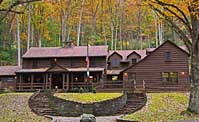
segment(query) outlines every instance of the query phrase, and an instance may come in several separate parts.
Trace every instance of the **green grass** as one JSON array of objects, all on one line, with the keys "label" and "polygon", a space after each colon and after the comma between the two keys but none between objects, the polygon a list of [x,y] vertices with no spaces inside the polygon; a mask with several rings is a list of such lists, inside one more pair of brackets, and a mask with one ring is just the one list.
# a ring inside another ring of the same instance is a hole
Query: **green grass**
[{"label": "green grass", "polygon": [[139,111],[135,113],[130,114],[123,117],[124,119],[137,120],[135,121],[146,122],[175,122],[178,120],[199,120],[199,116],[193,115],[194,116],[183,115],[185,116],[181,115],[182,110],[183,111],[186,111],[186,109],[188,105],[188,93],[149,93],[151,94],[147,94],[147,100],[148,98],[147,104],[144,108]]},{"label": "green grass", "polygon": [[111,99],[118,97],[122,95],[121,93],[58,93],[54,95],[56,96],[63,99],[74,101],[85,103],[91,103],[96,102],[103,101]]},{"label": "green grass", "polygon": [[38,116],[32,112],[31,111],[28,105],[28,98],[33,94],[31,93],[2,93],[4,94],[0,94],[0,121],[3,122],[50,122],[50,120],[40,116]]}]

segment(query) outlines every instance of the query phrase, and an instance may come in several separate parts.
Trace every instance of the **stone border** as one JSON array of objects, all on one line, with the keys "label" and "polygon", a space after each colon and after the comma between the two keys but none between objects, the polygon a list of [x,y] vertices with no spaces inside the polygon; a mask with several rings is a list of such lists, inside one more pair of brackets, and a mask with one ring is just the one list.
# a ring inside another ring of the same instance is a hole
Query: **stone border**
[{"label": "stone border", "polygon": [[[127,95],[124,93],[120,96],[119,97],[104,101],[100,102],[90,103],[81,103],[73,101],[71,101],[63,99],[53,96],[54,95],[50,92],[45,92],[45,95],[48,99],[48,103],[49,109],[53,110],[55,112],[44,114],[46,115],[55,116],[63,116],[74,117],[82,115],[83,113],[92,114],[96,116],[106,116],[115,114],[119,109],[123,108],[126,103],[127,99]],[[34,109],[34,106],[30,106],[33,111],[34,112],[40,115],[41,115],[45,113],[44,112],[41,114],[39,109]],[[35,96],[30,98],[29,103],[31,103],[31,100],[35,98],[36,98],[39,93],[36,93],[32,96]],[[43,109],[42,106],[41,109]]]}]

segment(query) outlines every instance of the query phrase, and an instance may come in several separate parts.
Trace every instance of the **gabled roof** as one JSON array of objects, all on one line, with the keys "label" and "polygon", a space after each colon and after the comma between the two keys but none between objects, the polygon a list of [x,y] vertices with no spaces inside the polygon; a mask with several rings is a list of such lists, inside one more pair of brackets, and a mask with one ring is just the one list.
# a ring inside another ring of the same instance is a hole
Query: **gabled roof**
[{"label": "gabled roof", "polygon": [[16,71],[21,69],[21,67],[19,66],[0,66],[0,76],[15,76],[16,74],[15,73]]},{"label": "gabled roof", "polygon": [[128,55],[127,58],[128,60],[129,56],[130,56],[134,54],[135,54],[141,58],[141,55],[134,51]]},{"label": "gabled roof", "polygon": [[137,63],[132,65],[128,67],[121,72],[123,72],[135,66],[137,66],[137,65],[145,60],[147,60],[147,58],[151,56],[151,54],[152,56],[155,51],[156,53],[156,51],[167,43],[169,43],[174,46],[181,51],[189,56],[188,52],[184,49],[183,48],[178,46],[174,43],[169,40],[166,41],[159,46],[159,47],[155,49],[149,54]]},{"label": "gabled roof", "polygon": [[60,65],[55,61],[54,64],[49,67],[46,71],[47,72],[60,71],[69,71],[67,69]]},{"label": "gabled roof", "polygon": [[[87,56],[87,46],[75,46],[71,47],[33,47],[28,50],[23,56],[23,58],[43,58],[66,57],[83,57]],[[108,46],[89,46],[89,56],[93,57],[102,56],[107,56],[108,52]]]},{"label": "gabled roof", "polygon": [[112,53],[108,56],[108,60],[112,55],[116,54],[121,57],[122,60],[123,58],[123,56],[116,51],[112,52],[109,53]]},{"label": "gabled roof", "polygon": [[145,57],[146,55],[146,50],[118,50],[116,51],[110,51],[109,56],[109,57],[115,52],[116,52],[120,55],[122,56],[122,60],[125,61],[131,53],[135,52],[136,53],[140,55],[141,57],[141,59]]}]

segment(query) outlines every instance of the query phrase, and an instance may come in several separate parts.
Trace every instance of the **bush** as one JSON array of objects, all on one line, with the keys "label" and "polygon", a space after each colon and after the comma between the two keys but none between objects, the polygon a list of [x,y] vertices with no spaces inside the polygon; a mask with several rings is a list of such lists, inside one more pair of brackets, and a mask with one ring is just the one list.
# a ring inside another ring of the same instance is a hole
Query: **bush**
[{"label": "bush", "polygon": [[84,89],[82,87],[79,89],[79,93],[83,93],[84,91]]},{"label": "bush", "polygon": [[74,93],[78,93],[79,92],[79,88],[74,88],[70,90],[72,91],[70,92]]},{"label": "bush", "polygon": [[92,88],[92,93],[96,93],[96,88]]}]

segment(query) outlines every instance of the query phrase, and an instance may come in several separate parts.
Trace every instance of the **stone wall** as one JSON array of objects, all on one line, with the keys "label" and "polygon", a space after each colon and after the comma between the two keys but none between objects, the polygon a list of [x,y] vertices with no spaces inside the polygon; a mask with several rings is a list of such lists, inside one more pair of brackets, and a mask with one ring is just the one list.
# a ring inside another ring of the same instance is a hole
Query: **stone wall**
[{"label": "stone wall", "polygon": [[[120,97],[109,100],[104,101],[100,102],[92,103],[85,104],[87,103],[80,103],[78,102],[65,100],[60,98],[56,97],[49,93],[46,93],[47,98],[48,96],[48,101],[50,109],[54,111],[55,112],[50,113],[50,115],[55,116],[79,116],[84,113],[96,115],[94,116],[103,116],[112,115],[118,111],[119,109],[123,108],[126,103],[127,99],[126,93],[121,96]],[[39,112],[35,112],[38,113],[39,115]],[[48,114],[49,116],[49,113]]]}]

